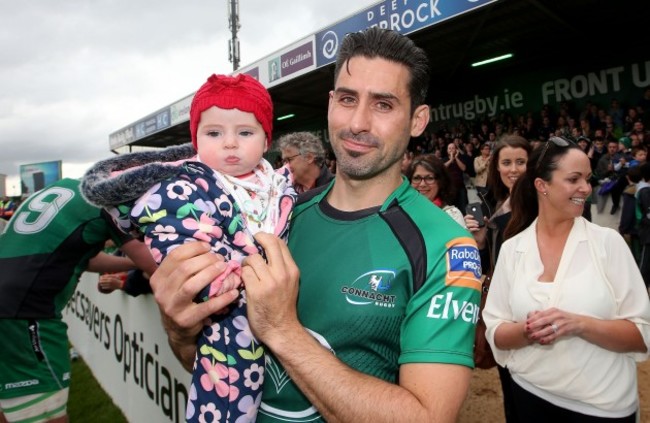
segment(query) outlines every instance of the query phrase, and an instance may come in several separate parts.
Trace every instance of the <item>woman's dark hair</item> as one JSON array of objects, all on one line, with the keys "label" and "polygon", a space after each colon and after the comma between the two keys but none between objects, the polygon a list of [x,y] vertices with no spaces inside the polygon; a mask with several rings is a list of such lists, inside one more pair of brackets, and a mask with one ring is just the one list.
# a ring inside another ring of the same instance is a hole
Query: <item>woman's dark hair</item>
[{"label": "woman's dark hair", "polygon": [[534,181],[538,178],[548,182],[552,179],[552,174],[558,167],[558,163],[570,150],[575,149],[582,152],[582,149],[576,144],[566,138],[558,137],[566,141],[568,145],[560,146],[549,140],[535,149],[530,157],[525,174],[520,176],[514,185],[510,199],[510,204],[512,212],[511,218],[504,232],[504,240],[512,237],[521,232],[533,223],[539,212],[539,207],[537,195],[537,191],[534,185]]},{"label": "woman's dark hair", "polygon": [[502,149],[506,147],[515,148],[520,148],[525,150],[529,158],[531,154],[531,147],[529,142],[523,137],[516,135],[508,135],[501,138],[497,143],[493,151],[488,170],[487,186],[491,192],[492,196],[497,203],[500,203],[506,200],[510,194],[508,187],[502,181],[498,170],[499,160],[499,155]]},{"label": "woman's dark hair", "polygon": [[425,154],[414,157],[407,171],[406,176],[410,182],[417,166],[420,166],[433,174],[438,185],[438,196],[445,205],[451,204],[454,198],[454,189],[447,169],[442,161],[432,154]]}]

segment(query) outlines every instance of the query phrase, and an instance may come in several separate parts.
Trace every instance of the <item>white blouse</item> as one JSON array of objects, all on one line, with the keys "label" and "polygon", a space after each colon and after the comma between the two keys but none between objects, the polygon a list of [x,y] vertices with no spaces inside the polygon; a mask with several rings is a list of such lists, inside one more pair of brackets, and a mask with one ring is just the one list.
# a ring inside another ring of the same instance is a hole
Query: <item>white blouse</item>
[{"label": "white blouse", "polygon": [[638,362],[647,359],[649,353],[617,353],[602,348],[577,337],[561,337],[550,345],[533,344],[517,350],[499,350],[494,344],[494,334],[500,323],[525,321],[529,312],[553,307],[569,312],[601,319],[628,319],[636,324],[646,344],[650,348],[650,304],[643,280],[628,246],[617,232],[591,223],[582,218],[576,218],[563,251],[554,282],[541,284],[538,280],[543,271],[536,236],[536,221],[528,228],[502,245],[483,315],[487,328],[486,334],[498,364],[507,367],[518,384],[534,394],[558,406],[585,414],[606,417],[625,417],[638,409],[637,379],[635,358]]}]

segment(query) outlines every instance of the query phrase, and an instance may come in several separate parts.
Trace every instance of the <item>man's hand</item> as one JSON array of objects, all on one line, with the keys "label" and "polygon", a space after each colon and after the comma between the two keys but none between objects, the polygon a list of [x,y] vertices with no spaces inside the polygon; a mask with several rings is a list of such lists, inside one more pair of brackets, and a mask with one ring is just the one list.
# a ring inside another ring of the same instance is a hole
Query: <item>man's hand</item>
[{"label": "man's hand", "polygon": [[196,341],[206,319],[212,314],[222,309],[235,300],[239,294],[238,290],[234,289],[201,303],[194,303],[194,299],[200,291],[214,280],[226,267],[223,257],[212,253],[208,245],[200,242],[191,242],[176,248],[166,257],[152,276],[150,282],[155,299],[159,306],[164,327],[168,335],[170,345],[176,356],[181,362],[187,371],[191,371],[196,349]]},{"label": "man's hand", "polygon": [[297,317],[296,305],[298,289],[299,271],[291,256],[286,243],[277,237],[267,233],[258,233],[255,237],[256,241],[264,248],[267,262],[258,254],[245,258],[242,270],[242,279],[245,283],[248,308],[248,316],[252,331],[257,338],[273,349],[273,343],[289,330],[302,329]]}]

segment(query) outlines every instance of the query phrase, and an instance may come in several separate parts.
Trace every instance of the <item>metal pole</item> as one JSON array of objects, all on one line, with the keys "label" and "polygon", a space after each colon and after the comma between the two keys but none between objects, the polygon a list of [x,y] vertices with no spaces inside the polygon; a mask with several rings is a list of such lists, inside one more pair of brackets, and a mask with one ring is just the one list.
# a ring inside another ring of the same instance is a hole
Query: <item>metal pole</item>
[{"label": "metal pole", "polygon": [[237,37],[237,33],[241,26],[239,22],[239,11],[238,0],[226,0],[228,5],[229,27],[232,37],[229,42],[229,60],[233,65],[233,71],[236,71],[239,67],[240,60],[239,41]]}]

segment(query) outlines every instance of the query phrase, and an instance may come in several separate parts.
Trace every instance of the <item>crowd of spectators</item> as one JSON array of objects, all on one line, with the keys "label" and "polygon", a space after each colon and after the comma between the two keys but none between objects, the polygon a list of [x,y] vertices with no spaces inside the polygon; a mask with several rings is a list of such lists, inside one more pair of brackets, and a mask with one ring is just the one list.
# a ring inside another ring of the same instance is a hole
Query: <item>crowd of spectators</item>
[{"label": "crowd of spectators", "polygon": [[[493,150],[495,143],[505,135],[520,135],[530,142],[533,149],[553,135],[564,136],[574,140],[589,156],[593,174],[594,187],[610,182],[607,192],[602,192],[602,196],[611,194],[612,202],[611,214],[616,214],[620,208],[620,200],[629,183],[625,176],[629,168],[644,162],[650,142],[650,89],[646,88],[638,101],[625,105],[613,97],[608,105],[587,101],[581,110],[577,109],[570,103],[564,102],[555,108],[544,104],[540,110],[516,114],[502,113],[491,118],[440,124],[431,123],[422,136],[411,140],[409,151],[415,156],[423,154],[433,154],[444,162],[453,177],[454,189],[457,194],[451,203],[463,211],[467,201],[464,187],[469,186],[484,189],[486,159],[481,150]],[[598,211],[602,212],[605,203],[600,201]]]}]

